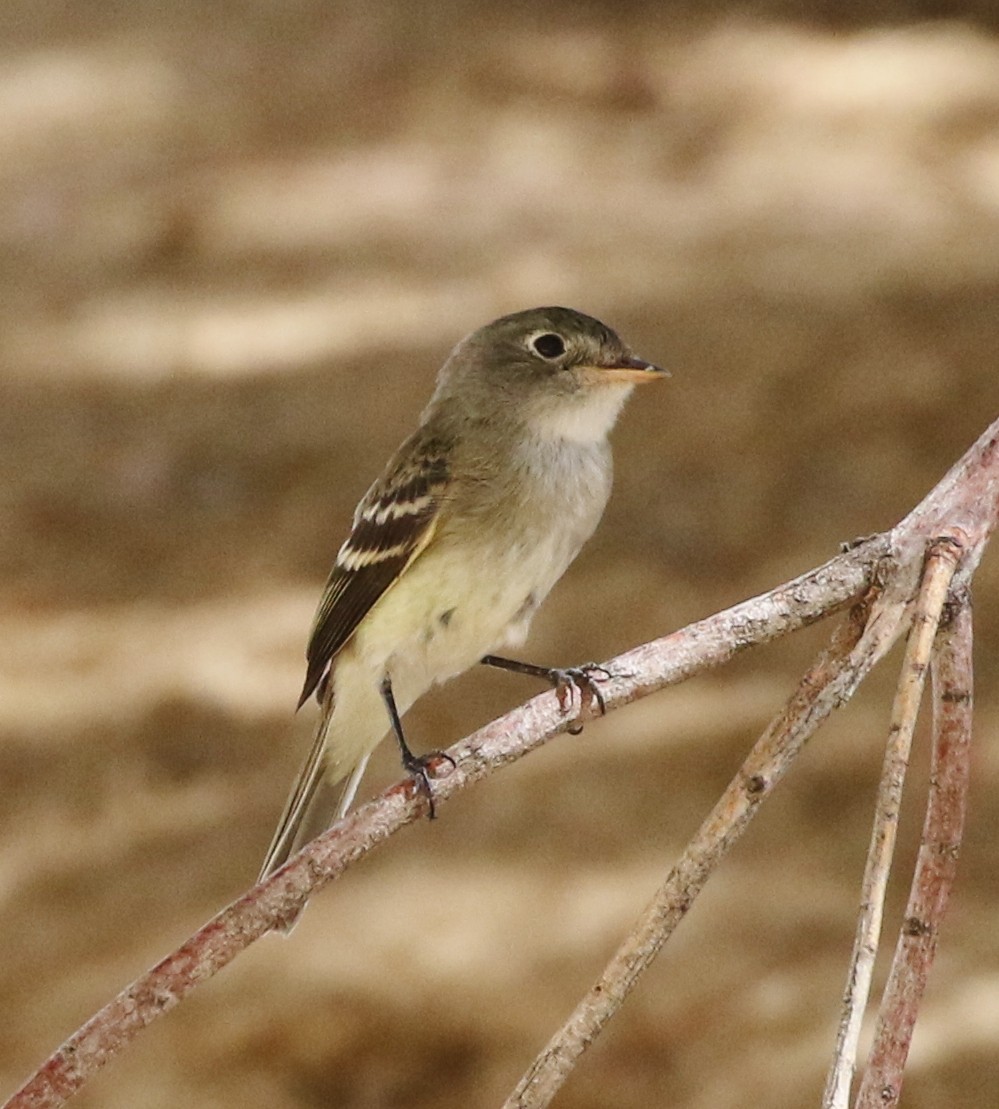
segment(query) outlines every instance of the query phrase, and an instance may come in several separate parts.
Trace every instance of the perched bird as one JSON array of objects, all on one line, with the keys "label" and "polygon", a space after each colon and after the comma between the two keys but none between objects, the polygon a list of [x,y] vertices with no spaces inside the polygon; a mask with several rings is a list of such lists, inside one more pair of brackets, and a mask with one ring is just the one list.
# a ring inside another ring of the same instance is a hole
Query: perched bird
[{"label": "perched bird", "polygon": [[668,377],[663,369],[635,357],[615,332],[597,320],[564,307],[544,307],[498,318],[460,341],[447,359],[417,429],[402,445],[356,508],[351,533],[340,549],[316,613],[307,650],[307,670],[299,707],[315,692],[322,712],[315,740],[292,791],[262,867],[264,879],[348,809],[370,754],[390,729],[396,734],[406,770],[416,775],[434,811],[427,766],[432,756],[415,757],[406,744],[399,718],[427,689],[481,662],[550,679],[564,694],[567,681],[586,682],[584,672],[551,670],[494,656],[491,651],[523,643],[533,614],[597,526],[610,492],[613,469],[607,436],[634,384]]}]

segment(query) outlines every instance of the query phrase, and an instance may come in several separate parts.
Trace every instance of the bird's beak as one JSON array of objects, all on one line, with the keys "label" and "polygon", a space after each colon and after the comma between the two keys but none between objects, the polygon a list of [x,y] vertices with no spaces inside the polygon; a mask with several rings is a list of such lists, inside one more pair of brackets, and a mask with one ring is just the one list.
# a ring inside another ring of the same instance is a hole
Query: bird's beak
[{"label": "bird's beak", "polygon": [[635,383],[651,382],[671,376],[668,370],[638,358],[627,356],[610,363],[595,366],[591,368],[605,380],[624,381]]}]

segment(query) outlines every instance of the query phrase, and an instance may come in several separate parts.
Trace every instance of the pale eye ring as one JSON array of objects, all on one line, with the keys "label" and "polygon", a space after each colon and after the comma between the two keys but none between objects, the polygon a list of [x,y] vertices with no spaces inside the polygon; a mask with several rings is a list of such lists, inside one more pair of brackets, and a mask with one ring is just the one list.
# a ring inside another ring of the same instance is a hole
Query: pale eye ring
[{"label": "pale eye ring", "polygon": [[566,353],[566,345],[562,337],[553,332],[543,332],[531,338],[529,342],[530,349],[536,354],[542,358],[550,361],[558,359]]}]

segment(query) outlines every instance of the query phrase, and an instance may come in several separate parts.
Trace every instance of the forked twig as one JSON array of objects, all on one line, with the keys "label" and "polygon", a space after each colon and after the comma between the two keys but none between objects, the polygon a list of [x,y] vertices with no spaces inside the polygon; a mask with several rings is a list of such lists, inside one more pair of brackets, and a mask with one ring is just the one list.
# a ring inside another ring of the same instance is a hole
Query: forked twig
[{"label": "forked twig", "polygon": [[[601,686],[608,711],[720,664],[747,647],[768,642],[865,599],[861,612],[870,612],[860,632],[857,611],[760,742],[753,757],[704,827],[715,843],[704,842],[674,881],[677,890],[700,888],[714,853],[721,856],[786,768],[786,764],[822,718],[851,695],[857,684],[903,629],[906,609],[917,588],[926,545],[934,537],[960,528],[967,536],[967,550],[953,581],[958,588],[966,587],[995,523],[999,504],[999,424],[996,420],[910,515],[888,534],[876,536],[796,580],[657,641],[640,646],[605,665],[616,677]],[[424,803],[402,782],[347,817],[305,848],[278,872],[228,907],[176,951],[138,979],[69,1038],[2,1109],[53,1109],[63,1103],[140,1031],[278,923],[299,910],[307,898],[402,827],[420,817]],[[450,748],[454,770],[433,785],[438,806],[463,789],[564,731],[570,720],[560,713],[554,693],[546,693]],[[664,919],[679,919],[687,907],[682,898],[666,910]],[[876,576],[879,580],[873,597],[868,593]]]},{"label": "forked twig", "polygon": [[935,952],[938,934],[955,877],[966,812],[970,776],[973,673],[971,604],[966,598],[953,603],[950,617],[946,611],[935,643],[932,670],[934,702],[933,753],[927,812],[911,890],[882,1000],[872,1049],[855,1103],[855,1109],[883,1109],[899,1104],[904,1068],[919,1007]]},{"label": "forked twig", "polygon": [[899,622],[871,619],[872,595],[852,611],[847,621],[837,629],[830,644],[804,676],[781,712],[772,720],[725,791],[601,975],[521,1079],[502,1109],[538,1109],[549,1104],[581,1056],[621,1005],[684,916],[712,872],[743,833],[763,800],[772,791],[815,730],[836,707],[846,702],[872,666],[890,649],[900,631]]},{"label": "forked twig", "polygon": [[[788,763],[810,732],[803,718],[800,741],[790,721],[796,699],[806,688],[813,673],[808,674],[786,710],[771,726],[694,840],[594,986],[526,1072],[503,1109],[547,1106],[581,1055],[621,1003],[677,924],[712,867],[753,815],[745,793],[769,790],[777,779],[753,774],[752,761],[757,755],[765,759],[770,741],[787,742]],[[941,605],[952,577],[963,586],[970,580],[999,517],[999,468],[996,463],[999,428],[997,420],[931,492],[891,533],[891,560],[882,570],[883,591],[874,604],[863,636],[846,661],[840,660],[841,673],[824,674],[822,680],[847,700],[875,660],[885,652],[903,628],[909,603],[921,580],[928,544],[942,536],[963,538],[962,561],[938,572],[944,583]],[[820,674],[827,665],[836,671],[835,647],[816,666]],[[862,650],[869,639],[870,656],[866,667],[857,666],[856,652]],[[931,605],[936,605],[933,595],[940,587],[938,582],[931,587]],[[781,775],[787,765],[781,760]]]},{"label": "forked twig", "polygon": [[896,840],[904,785],[921,698],[937,628],[950,585],[965,545],[957,535],[937,538],[930,544],[892,712],[869,852],[862,884],[861,906],[835,1050],[823,1098],[823,1109],[847,1109],[862,1021],[867,1004],[881,930],[885,897]]},{"label": "forked twig", "polygon": [[[227,907],[170,955],[134,981],[67,1039],[5,1104],[2,1109],[56,1109],[138,1034],[281,921],[298,912],[307,899],[423,812],[423,800],[404,781],[351,813],[306,847],[278,872]],[[889,536],[877,536],[789,583],[627,653],[605,664],[615,677],[602,685],[607,712],[720,664],[751,646],[766,643],[842,609],[867,589],[876,566],[890,552]],[[434,798],[438,808],[458,792],[565,731],[571,720],[560,711],[554,691],[542,694],[448,749],[457,764],[447,776],[434,782]]]}]

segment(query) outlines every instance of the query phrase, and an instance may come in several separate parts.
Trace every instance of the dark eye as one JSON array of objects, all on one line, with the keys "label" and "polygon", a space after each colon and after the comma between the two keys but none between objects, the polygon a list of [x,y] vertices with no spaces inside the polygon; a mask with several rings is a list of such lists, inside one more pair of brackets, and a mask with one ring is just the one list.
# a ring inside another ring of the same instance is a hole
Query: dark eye
[{"label": "dark eye", "polygon": [[546,359],[555,359],[563,355],[566,349],[564,341],[559,335],[552,333],[544,333],[534,338],[530,345],[537,354]]}]

